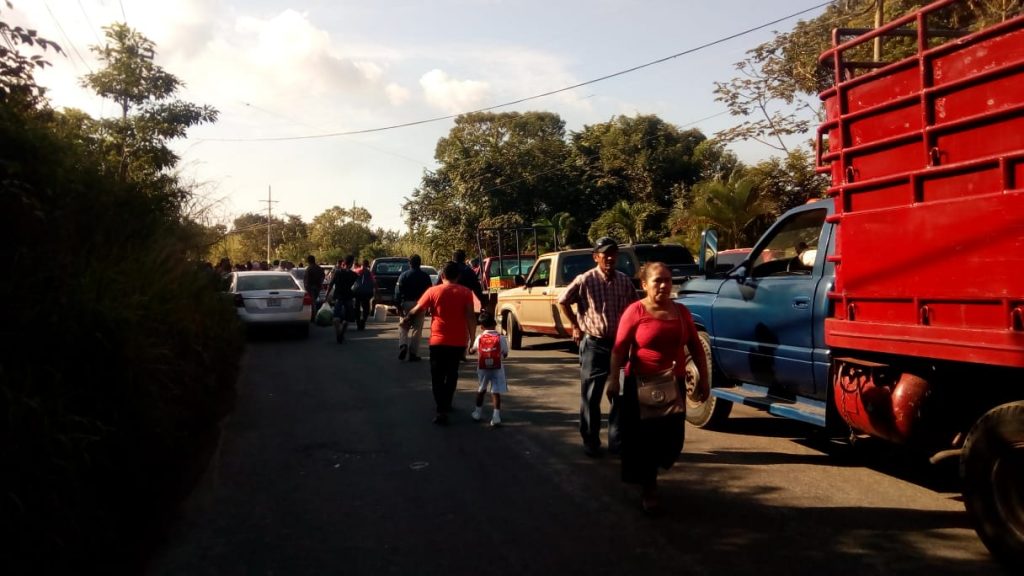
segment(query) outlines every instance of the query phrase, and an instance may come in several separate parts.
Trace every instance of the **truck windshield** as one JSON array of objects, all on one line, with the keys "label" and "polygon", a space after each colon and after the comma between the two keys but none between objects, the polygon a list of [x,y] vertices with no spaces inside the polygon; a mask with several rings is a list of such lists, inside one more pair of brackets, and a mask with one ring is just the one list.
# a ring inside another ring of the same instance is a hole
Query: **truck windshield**
[{"label": "truck windshield", "polygon": [[488,267],[488,276],[493,277],[525,275],[527,274],[535,261],[535,257],[522,257],[511,256],[498,259],[492,259]]}]

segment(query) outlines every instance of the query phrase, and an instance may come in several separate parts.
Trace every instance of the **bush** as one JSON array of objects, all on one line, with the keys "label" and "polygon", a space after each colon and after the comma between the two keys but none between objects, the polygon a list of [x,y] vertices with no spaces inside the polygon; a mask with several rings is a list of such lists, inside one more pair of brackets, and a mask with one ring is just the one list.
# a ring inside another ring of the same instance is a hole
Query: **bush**
[{"label": "bush", "polygon": [[0,573],[137,573],[164,519],[195,482],[216,437],[217,424],[231,407],[243,341],[232,305],[218,293],[215,278],[184,258],[193,251],[186,228],[178,222],[173,192],[116,183],[103,175],[86,147],[55,136],[52,115],[44,111],[25,113],[0,102],[0,237],[12,252],[7,280],[0,284],[0,297],[10,314],[0,329],[6,346],[0,350],[0,511],[4,556],[0,556]]}]

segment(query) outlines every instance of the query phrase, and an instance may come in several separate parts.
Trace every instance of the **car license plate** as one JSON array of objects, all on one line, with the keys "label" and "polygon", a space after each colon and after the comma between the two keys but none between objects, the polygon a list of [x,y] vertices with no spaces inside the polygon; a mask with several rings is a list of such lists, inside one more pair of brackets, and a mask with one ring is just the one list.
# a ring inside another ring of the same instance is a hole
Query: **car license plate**
[{"label": "car license plate", "polygon": [[267,307],[280,307],[281,305],[281,300],[278,298],[268,298],[267,301]]}]

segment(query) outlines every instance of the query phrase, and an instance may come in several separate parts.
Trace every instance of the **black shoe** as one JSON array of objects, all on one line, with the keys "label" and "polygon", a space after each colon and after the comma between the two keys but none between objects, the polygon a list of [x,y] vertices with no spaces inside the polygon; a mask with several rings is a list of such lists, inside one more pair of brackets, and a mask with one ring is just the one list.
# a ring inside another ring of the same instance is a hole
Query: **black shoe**
[{"label": "black shoe", "polygon": [[619,444],[609,444],[608,449],[608,453],[614,455],[619,455],[621,452],[621,445]]},{"label": "black shoe", "polygon": [[400,347],[400,351],[398,357],[399,360],[405,360],[407,355],[408,347],[407,345],[401,345]]},{"label": "black shoe", "polygon": [[448,424],[448,418],[447,414],[443,413],[437,413],[432,422],[437,425],[444,426]]},{"label": "black shoe", "polygon": [[418,362],[422,360],[421,356],[409,354],[409,362]]},{"label": "black shoe", "polygon": [[598,458],[604,456],[604,452],[600,444],[584,443],[583,448],[585,454],[589,457],[594,458]]}]

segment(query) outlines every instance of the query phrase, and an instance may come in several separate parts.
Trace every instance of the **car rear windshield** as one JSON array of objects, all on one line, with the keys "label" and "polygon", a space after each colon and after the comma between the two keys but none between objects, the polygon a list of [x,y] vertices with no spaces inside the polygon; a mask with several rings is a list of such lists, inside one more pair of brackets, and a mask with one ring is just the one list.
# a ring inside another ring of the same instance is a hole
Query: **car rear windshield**
[{"label": "car rear windshield", "polygon": [[391,261],[389,262],[380,262],[375,265],[373,270],[374,274],[398,274],[410,268],[408,261]]},{"label": "car rear windshield", "polygon": [[277,275],[239,276],[237,283],[237,291],[243,291],[272,290],[295,290],[299,288],[292,276],[287,274]]},{"label": "car rear windshield", "polygon": [[661,262],[669,265],[682,264],[695,264],[694,258],[686,247],[679,245],[659,245],[655,246],[635,246],[635,252],[641,264],[649,262]]}]

